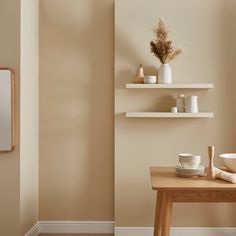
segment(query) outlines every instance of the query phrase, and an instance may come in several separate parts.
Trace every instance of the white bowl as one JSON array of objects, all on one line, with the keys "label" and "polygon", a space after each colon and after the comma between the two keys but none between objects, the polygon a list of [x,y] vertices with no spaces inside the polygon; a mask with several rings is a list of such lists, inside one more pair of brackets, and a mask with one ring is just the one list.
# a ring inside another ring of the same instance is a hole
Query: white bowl
[{"label": "white bowl", "polygon": [[225,153],[220,155],[219,155],[222,160],[224,165],[225,165],[226,168],[235,173],[236,173],[236,153]]},{"label": "white bowl", "polygon": [[155,76],[144,76],[143,78],[143,82],[146,84],[156,84],[157,80],[157,77]]},{"label": "white bowl", "polygon": [[181,164],[182,168],[187,169],[197,169],[199,167],[200,163],[200,161],[185,162],[180,161],[180,166]]},{"label": "white bowl", "polygon": [[180,158],[196,158],[198,159],[202,156],[198,155],[197,155],[189,153],[182,153],[178,155]]},{"label": "white bowl", "polygon": [[187,169],[197,169],[199,166],[201,161],[201,157],[200,155],[196,155],[188,153],[181,153],[183,154],[179,154],[179,158],[180,166],[181,164],[182,168]]}]

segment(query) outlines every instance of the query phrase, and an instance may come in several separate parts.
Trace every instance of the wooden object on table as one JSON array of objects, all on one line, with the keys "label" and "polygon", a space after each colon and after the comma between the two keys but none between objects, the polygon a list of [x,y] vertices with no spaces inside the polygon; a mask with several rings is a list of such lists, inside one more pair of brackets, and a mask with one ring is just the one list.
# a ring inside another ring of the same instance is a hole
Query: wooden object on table
[{"label": "wooden object on table", "polygon": [[157,191],[156,213],[155,217],[154,236],[169,236],[171,222],[172,208],[173,202],[236,202],[236,184],[234,184],[217,179],[213,181],[208,180],[206,176],[194,178],[180,178],[176,176],[174,167],[151,167],[150,170],[151,177],[152,189]]},{"label": "wooden object on table", "polygon": [[140,64],[137,70],[136,74],[134,78],[134,83],[138,83],[139,84],[143,83],[143,79],[144,75],[142,64]]},{"label": "wooden object on table", "polygon": [[213,146],[208,146],[208,150],[209,162],[207,173],[207,178],[208,180],[212,180],[215,179],[216,176],[214,166],[213,159],[214,161],[214,153],[215,147]]}]

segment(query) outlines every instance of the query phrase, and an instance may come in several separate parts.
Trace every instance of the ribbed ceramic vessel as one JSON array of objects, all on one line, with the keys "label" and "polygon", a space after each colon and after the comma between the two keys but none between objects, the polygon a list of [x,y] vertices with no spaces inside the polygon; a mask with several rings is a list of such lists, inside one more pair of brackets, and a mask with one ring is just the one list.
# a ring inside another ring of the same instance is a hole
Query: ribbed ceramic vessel
[{"label": "ribbed ceramic vessel", "polygon": [[187,96],[185,100],[185,111],[188,113],[198,113],[198,96]]}]

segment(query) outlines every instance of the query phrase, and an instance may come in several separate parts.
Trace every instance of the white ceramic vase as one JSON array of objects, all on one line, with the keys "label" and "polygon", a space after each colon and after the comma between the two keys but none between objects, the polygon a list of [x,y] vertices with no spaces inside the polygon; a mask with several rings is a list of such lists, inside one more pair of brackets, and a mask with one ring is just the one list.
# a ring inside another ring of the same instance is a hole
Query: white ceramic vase
[{"label": "white ceramic vase", "polygon": [[169,64],[162,64],[159,69],[158,74],[158,83],[161,84],[172,84],[172,72],[171,68]]},{"label": "white ceramic vase", "polygon": [[185,100],[185,111],[188,113],[198,113],[198,96],[187,96]]}]

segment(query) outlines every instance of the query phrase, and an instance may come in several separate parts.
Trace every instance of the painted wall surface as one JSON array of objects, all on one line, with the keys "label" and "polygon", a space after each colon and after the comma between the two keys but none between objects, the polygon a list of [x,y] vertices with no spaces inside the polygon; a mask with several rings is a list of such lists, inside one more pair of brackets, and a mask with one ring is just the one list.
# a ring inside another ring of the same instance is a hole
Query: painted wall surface
[{"label": "painted wall surface", "polygon": [[113,162],[114,158],[113,147],[113,86],[114,82],[113,77],[113,39],[113,14],[114,4],[113,0],[40,0],[40,220],[113,220],[113,180]]},{"label": "painted wall surface", "polygon": [[39,36],[38,31],[39,17],[38,0],[21,0],[21,59],[20,64],[21,68],[20,101],[21,112],[20,117],[20,127],[21,131],[20,138],[21,141],[20,146],[20,217],[21,235],[24,235],[38,220],[39,210],[38,212],[39,202],[38,198],[39,194],[38,161],[38,156],[39,152],[38,145],[39,141],[38,124],[39,116],[38,112],[39,108],[38,101],[38,91],[39,87],[38,82],[39,73],[38,66],[39,59],[38,46]]},{"label": "painted wall surface", "polygon": [[20,169],[19,164],[20,160],[19,145],[19,90],[20,54],[20,0],[0,0],[0,26],[1,30],[0,45],[0,67],[7,67],[11,68],[15,71],[16,75],[16,135],[17,133],[16,147],[14,151],[9,153],[0,154],[0,226],[0,235],[9,236],[14,236],[19,234],[19,205],[20,183]]},{"label": "painted wall surface", "polygon": [[[184,152],[201,153],[203,164],[207,164],[207,147],[210,143],[216,146],[216,155],[223,152],[235,152],[236,125],[235,127],[236,110],[233,104],[235,100],[234,90],[236,85],[235,78],[236,67],[235,46],[236,30],[235,26],[236,18],[236,1],[211,0],[207,1],[201,0],[195,1],[181,0],[177,1],[171,0],[151,0],[147,1],[135,0],[117,0],[115,10],[115,144],[115,220],[117,226],[152,226],[154,221],[154,214],[155,194],[151,189],[149,170],[149,166],[176,166],[178,153]],[[175,83],[204,83],[213,82],[216,87],[212,90],[205,91],[141,90],[131,90],[125,89],[125,83],[131,82],[139,62],[143,64],[146,75],[156,74],[159,62],[150,52],[149,43],[154,37],[153,28],[159,17],[163,17],[170,30],[171,39],[183,46],[185,53],[170,64],[173,70],[173,79]],[[236,226],[235,205],[229,204],[174,204],[173,226]],[[174,104],[172,97],[181,93],[199,95],[199,105],[201,111],[214,111],[215,119],[137,119],[124,117],[124,111],[168,111]],[[220,163],[217,157],[215,162]]]}]

